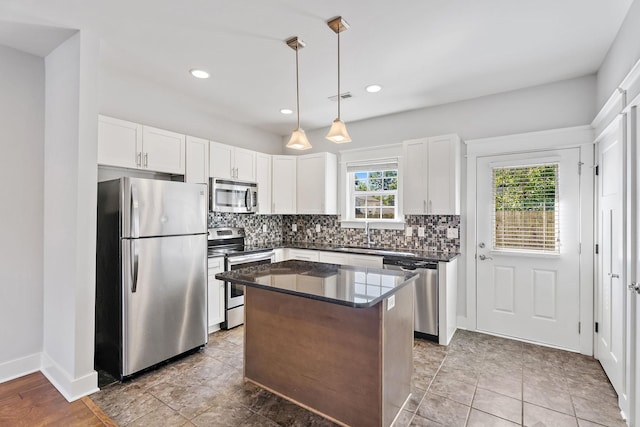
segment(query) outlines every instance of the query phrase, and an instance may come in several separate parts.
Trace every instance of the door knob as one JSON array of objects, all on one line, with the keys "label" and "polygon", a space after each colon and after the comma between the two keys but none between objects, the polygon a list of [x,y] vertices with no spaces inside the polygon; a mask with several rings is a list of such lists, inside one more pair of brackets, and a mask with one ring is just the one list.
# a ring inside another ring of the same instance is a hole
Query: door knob
[{"label": "door knob", "polygon": [[483,261],[489,259],[493,259],[492,257],[488,257],[483,254],[482,254],[478,256],[479,259]]}]

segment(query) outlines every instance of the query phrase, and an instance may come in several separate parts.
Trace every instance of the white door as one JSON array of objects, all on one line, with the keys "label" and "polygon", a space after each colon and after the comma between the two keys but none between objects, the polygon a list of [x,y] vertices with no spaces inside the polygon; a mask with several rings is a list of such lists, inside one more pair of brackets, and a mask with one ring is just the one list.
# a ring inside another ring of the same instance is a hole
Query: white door
[{"label": "white door", "polygon": [[103,116],[99,116],[98,131],[98,147],[97,156],[98,164],[130,168],[137,168],[142,166],[142,125],[126,121]]},{"label": "white door", "polygon": [[209,149],[210,160],[209,162],[210,172],[210,177],[230,179],[236,177],[231,173],[236,171],[232,165],[233,147],[211,141]]},{"label": "white door", "polygon": [[600,248],[598,257],[597,292],[597,316],[598,328],[596,343],[596,355],[619,395],[624,394],[624,372],[626,301],[626,289],[623,279],[623,250],[625,242],[623,232],[623,179],[624,175],[622,127],[617,121],[598,143],[597,155],[599,168],[597,179],[598,191],[598,240]]},{"label": "white door", "polygon": [[185,182],[194,183],[203,183],[208,184],[209,172],[208,162],[209,160],[209,141],[204,139],[188,136],[186,138],[186,153],[185,176]]},{"label": "white door", "polygon": [[272,160],[272,213],[277,214],[296,214],[296,156],[287,156],[273,155]]},{"label": "white door", "polygon": [[580,150],[575,148],[540,152],[484,157],[477,158],[477,236],[476,263],[477,285],[477,329],[488,332],[579,351],[580,279],[579,270],[580,232],[579,215],[580,189],[579,174]]},{"label": "white door", "polygon": [[235,167],[235,178],[240,180],[247,181],[252,181],[252,182],[256,180],[255,173],[255,164],[256,152],[248,150],[237,148],[234,151],[234,158],[233,162]]}]

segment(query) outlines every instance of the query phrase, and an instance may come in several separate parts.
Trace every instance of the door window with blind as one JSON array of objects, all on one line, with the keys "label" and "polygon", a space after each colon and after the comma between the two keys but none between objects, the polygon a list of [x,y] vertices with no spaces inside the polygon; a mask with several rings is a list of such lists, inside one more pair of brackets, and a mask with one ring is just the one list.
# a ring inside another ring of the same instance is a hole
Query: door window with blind
[{"label": "door window with blind", "polygon": [[558,172],[559,165],[555,163],[511,167],[492,167],[493,195],[493,249],[503,251],[534,252],[552,254],[559,254],[559,213]]},{"label": "door window with blind", "polygon": [[382,221],[387,220],[394,221],[398,219],[398,167],[397,162],[380,164],[353,164],[348,167],[349,198],[348,203],[348,220],[371,220]]}]

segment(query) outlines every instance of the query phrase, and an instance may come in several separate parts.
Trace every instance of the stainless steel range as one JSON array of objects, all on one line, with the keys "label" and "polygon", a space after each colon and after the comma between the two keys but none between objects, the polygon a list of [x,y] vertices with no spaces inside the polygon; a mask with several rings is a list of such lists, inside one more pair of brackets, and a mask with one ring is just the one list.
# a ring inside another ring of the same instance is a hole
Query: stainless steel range
[{"label": "stainless steel range", "polygon": [[[245,246],[245,232],[244,228],[223,227],[225,228],[209,228],[208,243],[208,252],[209,256],[224,255],[225,259],[225,272],[251,266],[274,262],[274,252],[272,248],[262,247]],[[244,323],[244,286],[225,282],[225,321],[222,326],[223,329],[230,329]]]}]

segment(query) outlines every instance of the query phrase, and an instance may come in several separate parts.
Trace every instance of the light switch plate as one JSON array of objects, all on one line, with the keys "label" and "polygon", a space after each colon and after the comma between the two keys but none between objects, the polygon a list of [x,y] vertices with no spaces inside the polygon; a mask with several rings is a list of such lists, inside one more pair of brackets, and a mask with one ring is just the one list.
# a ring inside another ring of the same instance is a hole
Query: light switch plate
[{"label": "light switch plate", "polygon": [[411,237],[413,234],[413,230],[411,226],[407,226],[405,230],[405,236],[407,237]]},{"label": "light switch plate", "polygon": [[263,224],[263,228],[262,226],[263,232],[267,233],[266,232],[268,231],[267,224]]},{"label": "light switch plate", "polygon": [[425,227],[418,227],[418,237],[424,237],[425,235]]},{"label": "light switch plate", "polygon": [[448,228],[447,231],[447,238],[451,239],[455,239],[459,237],[459,233],[457,228]]},{"label": "light switch plate", "polygon": [[391,295],[387,300],[387,311],[388,311],[394,308],[395,304],[395,295]]},{"label": "light switch plate", "polygon": [[297,232],[297,224],[292,224],[292,230],[293,232]]},{"label": "light switch plate", "polygon": [[320,224],[316,224],[315,229],[316,232],[319,233],[321,232],[321,226]]}]

